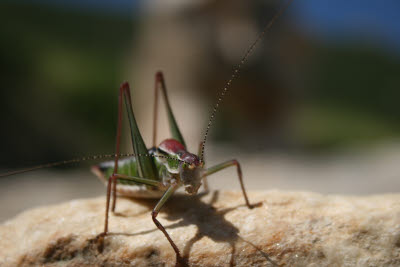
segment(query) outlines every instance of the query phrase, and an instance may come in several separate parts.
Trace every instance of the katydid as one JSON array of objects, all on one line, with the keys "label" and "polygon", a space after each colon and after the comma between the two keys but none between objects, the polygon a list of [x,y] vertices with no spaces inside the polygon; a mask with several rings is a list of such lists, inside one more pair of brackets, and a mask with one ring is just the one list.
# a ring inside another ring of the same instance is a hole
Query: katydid
[{"label": "katydid", "polygon": [[[152,219],[158,229],[162,231],[176,253],[177,258],[180,258],[180,251],[163,226],[157,219],[157,215],[167,201],[179,187],[183,187],[185,192],[190,195],[196,194],[204,181],[204,190],[208,192],[208,187],[206,177],[228,167],[236,167],[236,169],[244,200],[248,208],[255,207],[249,202],[244,185],[240,163],[234,159],[206,168],[204,157],[204,150],[210,128],[219,106],[230,86],[256,45],[267,31],[293,0],[289,0],[272,19],[254,42],[250,45],[242,59],[223,89],[213,110],[202,141],[199,146],[198,154],[191,153],[187,151],[185,142],[174,116],[169,101],[165,81],[162,72],[157,72],[155,76],[155,93],[153,127],[153,143],[151,148],[147,148],[140,132],[133,112],[130,88],[127,82],[122,83],[119,89],[118,114],[118,124],[116,138],[116,149],[114,154],[110,155],[95,156],[76,160],[65,161],[43,165],[24,170],[3,174],[0,177],[24,172],[41,168],[54,166],[91,159],[108,158],[114,158],[114,160],[101,163],[92,167],[92,171],[107,185],[107,195],[105,212],[104,231],[99,235],[102,239],[107,235],[109,228],[108,222],[110,206],[113,213],[116,208],[117,194],[121,196],[127,196],[139,198],[161,198],[151,212]],[[157,147],[157,127],[159,90],[165,103],[172,138],[162,141]],[[130,127],[131,139],[134,153],[129,155],[120,153],[123,102],[125,103]]]},{"label": "katydid", "polygon": [[[107,184],[107,195],[105,221],[103,236],[108,234],[108,220],[110,204],[112,198],[111,211],[115,211],[117,194],[133,197],[145,197],[150,198],[161,197],[151,214],[154,223],[164,234],[175,251],[176,255],[180,257],[179,250],[157,218],[158,213],[166,202],[179,187],[183,186],[186,193],[192,195],[197,193],[205,177],[231,166],[236,166],[246,205],[251,208],[243,183],[240,165],[235,159],[205,169],[204,160],[200,159],[202,144],[200,147],[198,155],[188,152],[183,138],[175,120],[168,98],[164,78],[162,72],[157,72],[155,79],[155,92],[154,121],[157,121],[158,90],[161,90],[166,106],[172,138],[164,140],[157,146],[155,145],[157,129],[155,122],[153,138],[153,147],[147,149],[139,130],[133,113],[129,86],[127,82],[121,83],[119,94],[118,123],[115,160],[101,163],[91,168],[93,172]],[[134,155],[119,161],[123,102],[125,102],[130,126]]]}]

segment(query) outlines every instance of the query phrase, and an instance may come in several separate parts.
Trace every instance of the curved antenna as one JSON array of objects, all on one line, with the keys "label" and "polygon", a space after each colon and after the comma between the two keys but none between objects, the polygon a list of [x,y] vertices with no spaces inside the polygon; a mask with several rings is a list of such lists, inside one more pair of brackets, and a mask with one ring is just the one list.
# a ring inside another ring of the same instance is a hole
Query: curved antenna
[{"label": "curved antenna", "polygon": [[[60,166],[65,165],[82,162],[85,161],[103,159],[109,158],[113,158],[117,155],[113,154],[105,154],[101,155],[93,155],[80,158],[78,158],[67,160],[60,161],[51,163],[43,164],[28,168],[9,172],[0,174],[0,177],[4,177],[14,175],[20,174],[36,170],[47,168]],[[122,157],[126,157],[133,156],[133,154],[121,154],[118,156]]]},{"label": "curved antenna", "polygon": [[97,160],[117,157],[122,158],[135,156],[136,157],[141,157],[145,156],[149,157],[162,158],[174,160],[183,163],[191,164],[187,162],[186,161],[171,157],[163,155],[140,154],[126,153],[121,153],[119,154],[111,154],[93,155],[84,157],[50,163],[39,165],[32,167],[24,169],[12,171],[0,174],[0,178],[24,173],[41,169],[60,166],[92,160]]},{"label": "curved antenna", "polygon": [[256,40],[252,43],[246,51],[240,62],[236,67],[232,73],[231,78],[227,81],[220,94],[211,114],[205,133],[203,138],[201,151],[200,156],[200,160],[202,163],[204,156],[204,152],[205,146],[210,128],[214,119],[219,106],[235,78],[237,77],[243,65],[244,65],[248,58],[252,53],[255,47],[275,22],[290,5],[294,0],[289,0],[275,15],[264,28],[262,32],[258,36]]}]

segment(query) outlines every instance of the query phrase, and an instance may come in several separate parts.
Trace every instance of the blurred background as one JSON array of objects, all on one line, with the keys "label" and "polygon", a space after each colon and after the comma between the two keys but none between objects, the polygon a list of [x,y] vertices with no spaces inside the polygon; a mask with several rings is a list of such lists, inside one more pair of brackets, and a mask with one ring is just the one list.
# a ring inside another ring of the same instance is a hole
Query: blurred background
[{"label": "blurred background", "polygon": [[[120,82],[130,81],[135,114],[146,143],[151,146],[154,74],[158,69],[164,72],[171,104],[190,151],[196,152],[218,95],[246,50],[283,3],[269,0],[204,0],[190,1],[134,0],[96,1],[92,0],[70,1],[61,0],[11,1],[3,0],[0,4],[0,108],[2,116],[0,167],[1,172],[90,155],[114,153],[115,143],[118,89]],[[288,10],[278,19],[243,67],[238,79],[234,81],[216,116],[206,148],[206,162],[209,166],[236,157],[242,164],[247,189],[260,190],[276,189],[312,191],[339,194],[366,194],[398,192],[400,188],[400,111],[398,103],[400,99],[400,3],[396,0],[380,1],[340,0],[328,3],[316,0],[294,1]],[[89,170],[90,162],[2,178],[0,190],[0,222],[29,207],[72,199],[104,195],[105,188]],[[240,189],[234,169],[215,174],[209,180],[213,189]],[[169,136],[165,114],[161,113],[158,141]],[[131,152],[128,130],[124,129],[124,152]]]}]

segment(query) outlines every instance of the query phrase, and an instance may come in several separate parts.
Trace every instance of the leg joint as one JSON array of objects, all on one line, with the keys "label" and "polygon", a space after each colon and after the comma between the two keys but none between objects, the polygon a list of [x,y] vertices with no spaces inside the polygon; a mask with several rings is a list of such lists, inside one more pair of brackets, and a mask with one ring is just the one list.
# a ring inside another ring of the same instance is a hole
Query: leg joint
[{"label": "leg joint", "polygon": [[126,90],[129,88],[129,83],[125,81],[126,82],[124,82],[120,85],[120,89],[121,91]]},{"label": "leg joint", "polygon": [[156,80],[159,81],[161,81],[163,79],[163,75],[162,71],[157,71],[155,77],[156,75]]},{"label": "leg joint", "polygon": [[241,172],[241,167],[239,162],[235,159],[231,161],[234,166],[236,166],[240,174]]},{"label": "leg joint", "polygon": [[157,217],[158,213],[157,211],[153,210],[151,213],[152,218],[155,219]]}]

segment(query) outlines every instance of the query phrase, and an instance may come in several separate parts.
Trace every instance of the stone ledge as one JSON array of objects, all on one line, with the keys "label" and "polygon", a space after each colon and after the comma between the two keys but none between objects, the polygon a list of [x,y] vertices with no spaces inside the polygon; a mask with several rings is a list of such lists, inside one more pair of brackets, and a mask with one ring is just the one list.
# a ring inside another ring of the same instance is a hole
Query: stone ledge
[{"label": "stone ledge", "polygon": [[[159,215],[160,221],[165,227],[177,245],[188,266],[400,266],[400,194],[392,194],[360,197],[327,195],[304,192],[284,192],[280,191],[250,192],[249,197],[252,203],[262,202],[261,206],[250,210],[244,204],[243,198],[240,192],[221,192],[215,191],[203,196],[176,196],[169,201]],[[99,252],[96,237],[103,229],[105,196],[91,199],[74,200],[62,204],[37,208],[26,211],[14,218],[0,225],[0,266],[175,266],[175,253],[163,235],[152,222],[150,212],[156,201],[144,200],[119,199],[117,205],[117,214],[110,216],[110,235],[105,238],[103,253]]]}]

